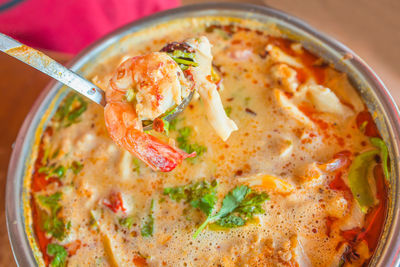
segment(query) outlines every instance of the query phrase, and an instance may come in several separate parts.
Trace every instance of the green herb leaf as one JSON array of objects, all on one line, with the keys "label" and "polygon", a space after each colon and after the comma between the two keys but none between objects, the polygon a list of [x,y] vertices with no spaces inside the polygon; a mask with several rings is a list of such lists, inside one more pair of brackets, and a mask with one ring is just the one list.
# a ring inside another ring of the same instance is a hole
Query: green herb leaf
[{"label": "green herb leaf", "polygon": [[38,203],[41,208],[44,209],[44,212],[41,212],[41,218],[43,230],[51,235],[58,240],[62,240],[65,236],[67,227],[62,219],[58,217],[58,214],[61,209],[61,205],[59,203],[62,195],[61,192],[58,192],[48,196],[42,195],[38,195],[37,198]]},{"label": "green herb leaf", "polygon": [[87,110],[87,103],[80,95],[73,93],[72,93],[65,99],[63,103],[56,112],[55,119],[60,122],[60,126],[63,127],[68,127],[73,124],[79,122],[78,118]]},{"label": "green herb leaf", "polygon": [[177,138],[178,147],[188,153],[196,152],[196,157],[192,158],[188,158],[187,160],[192,161],[197,158],[199,157],[207,151],[207,147],[197,144],[190,144],[188,139],[192,131],[193,130],[189,127],[184,127],[178,130],[178,134],[179,134]]},{"label": "green herb leaf", "polygon": [[38,169],[38,172],[46,174],[46,179],[51,178],[63,178],[65,174],[66,170],[64,166],[60,165],[52,165],[48,166],[43,166]]},{"label": "green herb leaf", "polygon": [[57,192],[53,194],[48,196],[42,195],[38,195],[37,197],[39,204],[40,205],[45,208],[47,208],[50,212],[51,213],[56,213],[61,209],[61,205],[59,203],[60,198],[61,200],[62,194],[61,192]]},{"label": "green herb leaf", "polygon": [[217,214],[213,215],[214,219],[217,218],[221,218],[227,215],[235,210],[239,206],[246,196],[251,190],[248,186],[243,185],[235,188],[226,195],[223,201],[222,206],[220,210]]},{"label": "green herb leaf", "polygon": [[183,139],[185,139],[189,137],[191,133],[192,129],[189,127],[184,127],[178,130],[179,136]]},{"label": "green herb leaf", "polygon": [[134,222],[134,221],[133,217],[126,217],[124,218],[120,218],[119,220],[119,224],[124,227],[128,229],[129,230],[132,226]]},{"label": "green herb leaf", "polygon": [[258,214],[264,212],[261,206],[268,198],[268,195],[265,193],[258,193],[252,192],[251,188],[247,186],[243,185],[242,186],[238,186],[231,191],[224,197],[221,208],[217,213],[213,215],[209,215],[205,222],[197,229],[193,237],[196,238],[200,233],[209,223],[216,222],[217,225],[230,228],[235,227],[243,226],[247,220],[253,218],[254,214]]},{"label": "green herb leaf", "polygon": [[56,177],[61,178],[65,175],[65,167],[61,165],[57,167],[56,167],[53,172],[53,173]]},{"label": "green herb leaf", "polygon": [[53,258],[50,264],[51,267],[62,267],[66,266],[66,261],[68,254],[68,253],[64,247],[60,245],[56,244],[49,244],[47,247],[47,254],[51,256],[53,256]]},{"label": "green herb leaf", "polygon": [[355,158],[351,164],[348,176],[349,186],[354,197],[358,203],[363,213],[367,213],[369,208],[374,206],[375,202],[375,198],[371,189],[368,179],[370,168],[373,165],[375,156],[379,154],[378,150],[373,150],[362,153]]},{"label": "green herb leaf", "polygon": [[269,200],[269,195],[264,192],[260,193],[256,193],[251,191],[246,196],[246,197],[235,211],[236,212],[242,215],[246,220],[251,219],[253,218],[254,214],[259,214],[265,212],[264,209],[262,209],[261,205],[267,200]]},{"label": "green herb leaf", "polygon": [[63,240],[66,234],[66,227],[64,222],[60,217],[59,219],[56,215],[44,213],[43,218],[43,230],[48,233],[55,238],[59,240]]},{"label": "green herb leaf", "polygon": [[151,205],[149,214],[146,219],[143,225],[142,224],[141,235],[144,237],[149,237],[153,236],[154,226],[154,219],[153,215],[154,203],[154,198],[151,202]]},{"label": "green herb leaf", "polygon": [[213,180],[212,182],[204,181],[189,184],[189,185],[167,188],[164,189],[164,195],[169,195],[170,198],[178,202],[182,200],[186,203],[191,205],[192,207],[197,208],[204,212],[206,215],[210,215],[217,200],[216,193],[216,189],[218,185],[217,181]]},{"label": "green herb leaf", "polygon": [[232,228],[239,227],[245,225],[245,223],[246,221],[239,216],[231,214],[218,220],[214,223],[222,227],[228,228]]},{"label": "green herb leaf", "polygon": [[70,167],[70,168],[73,172],[75,175],[79,174],[82,169],[83,169],[84,165],[78,161],[73,161]]},{"label": "green herb leaf", "polygon": [[388,168],[388,158],[389,156],[388,149],[385,143],[382,139],[374,137],[372,137],[371,139],[370,137],[370,141],[375,147],[379,148],[380,152],[380,157],[382,162],[382,166],[384,174],[385,177],[388,182],[390,178],[390,174]]},{"label": "green herb leaf", "polygon": [[240,204],[240,202],[244,199],[250,188],[246,186],[238,186],[227,194],[224,199],[222,205],[222,206],[219,212],[213,215],[209,215],[205,222],[197,229],[193,237],[194,238],[196,238],[205,227],[210,223],[220,219],[226,216],[230,213],[234,211]]}]

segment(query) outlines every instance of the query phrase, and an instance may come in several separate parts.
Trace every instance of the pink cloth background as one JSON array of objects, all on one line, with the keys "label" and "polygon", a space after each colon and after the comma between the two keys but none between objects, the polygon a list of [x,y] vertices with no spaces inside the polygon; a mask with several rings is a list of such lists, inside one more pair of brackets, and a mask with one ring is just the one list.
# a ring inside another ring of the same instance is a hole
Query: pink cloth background
[{"label": "pink cloth background", "polygon": [[[180,0],[61,0],[24,0],[7,9],[0,11],[0,32],[7,34],[28,45],[38,48],[73,54],[78,52],[97,39],[117,28],[132,21],[155,12],[175,7],[180,4]],[[13,0],[0,0],[0,8],[5,2],[10,2]]]}]

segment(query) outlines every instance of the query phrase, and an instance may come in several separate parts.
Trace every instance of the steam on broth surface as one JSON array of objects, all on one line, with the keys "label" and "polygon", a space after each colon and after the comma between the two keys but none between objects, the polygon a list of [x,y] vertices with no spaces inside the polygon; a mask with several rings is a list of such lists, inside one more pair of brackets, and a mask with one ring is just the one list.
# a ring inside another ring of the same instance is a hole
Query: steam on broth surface
[{"label": "steam on broth surface", "polygon": [[226,141],[221,140],[206,119],[204,103],[196,96],[186,110],[169,125],[167,135],[152,131],[152,135],[189,153],[196,151],[197,157],[186,159],[170,173],[155,172],[129,153],[113,143],[106,130],[102,108],[76,95],[68,95],[42,136],[31,185],[34,242],[42,254],[37,257],[44,265],[67,266],[335,266],[360,266],[369,260],[376,246],[385,215],[387,162],[386,146],[381,139],[372,118],[358,94],[348,81],[347,76],[303,48],[300,43],[284,39],[275,28],[251,22],[213,18],[198,18],[176,21],[139,33],[130,49],[99,65],[90,78],[105,90],[112,73],[124,58],[159,51],[166,43],[204,36],[212,43],[213,64],[220,95],[227,115],[238,127]]}]

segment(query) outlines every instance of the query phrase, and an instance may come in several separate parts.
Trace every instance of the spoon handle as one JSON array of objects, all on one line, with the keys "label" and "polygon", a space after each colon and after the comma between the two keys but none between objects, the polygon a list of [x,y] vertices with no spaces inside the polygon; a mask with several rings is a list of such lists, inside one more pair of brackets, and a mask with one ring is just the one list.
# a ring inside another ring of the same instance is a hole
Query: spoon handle
[{"label": "spoon handle", "polygon": [[102,90],[84,78],[60,64],[48,56],[37,50],[22,44],[10,37],[1,33],[0,34],[0,50],[13,57],[27,64],[48,75],[73,89],[95,102],[105,107],[105,96]]}]

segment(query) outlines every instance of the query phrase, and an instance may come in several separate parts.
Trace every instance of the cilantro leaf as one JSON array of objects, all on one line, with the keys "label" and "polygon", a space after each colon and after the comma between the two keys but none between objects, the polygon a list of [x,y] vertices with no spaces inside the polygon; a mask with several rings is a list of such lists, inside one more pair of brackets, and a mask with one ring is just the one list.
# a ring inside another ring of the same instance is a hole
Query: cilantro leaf
[{"label": "cilantro leaf", "polygon": [[141,228],[141,235],[144,237],[149,237],[153,236],[154,228],[154,219],[153,215],[154,203],[154,199],[152,199],[150,208],[150,212]]},{"label": "cilantro leaf", "polygon": [[231,214],[218,220],[214,223],[216,224],[223,227],[228,228],[232,228],[239,227],[244,225],[246,221],[242,218],[241,217],[236,215]]},{"label": "cilantro leaf", "polygon": [[206,220],[196,231],[193,237],[196,238],[205,227],[210,223],[214,222],[221,226],[230,228],[234,227],[243,226],[247,220],[253,218],[254,214],[263,213],[264,211],[261,206],[268,198],[268,194],[264,193],[257,194],[259,193],[252,192],[251,188],[245,185],[237,186],[224,197],[221,208],[217,213],[213,215],[209,215]]},{"label": "cilantro leaf", "polygon": [[207,147],[194,143],[196,144],[190,144],[188,139],[192,131],[192,127],[184,127],[178,130],[178,136],[176,140],[178,144],[178,147],[188,153],[196,152],[196,157],[192,158],[187,158],[187,160],[192,161],[197,158],[199,157],[207,151]]},{"label": "cilantro leaf", "polygon": [[168,188],[164,188],[164,195],[169,195],[170,198],[178,202],[182,200],[186,203],[191,205],[192,207],[197,208],[204,212],[206,215],[210,215],[217,200],[216,193],[216,189],[218,184],[216,180],[210,182],[206,181],[202,181],[194,183],[187,185]]},{"label": "cilantro leaf", "polygon": [[248,186],[243,185],[235,188],[226,195],[223,201],[222,206],[219,212],[212,217],[218,218],[221,218],[227,215],[235,210],[241,203],[246,196],[251,190]]},{"label": "cilantro leaf", "polygon": [[252,219],[254,215],[255,214],[259,214],[264,212],[264,210],[261,206],[265,201],[269,199],[269,196],[264,192],[260,193],[260,194],[252,192],[246,195],[246,197],[235,211],[236,212],[243,215],[247,221],[247,219]]},{"label": "cilantro leaf", "polygon": [[39,202],[39,204],[43,206],[44,207],[49,209],[51,213],[57,213],[60,209],[61,207],[62,206],[58,203],[61,198],[62,194],[61,192],[57,192],[53,194],[48,196],[42,195],[38,195],[37,198]]},{"label": "cilantro leaf", "polygon": [[51,235],[58,240],[62,240],[65,236],[67,227],[62,219],[58,217],[58,214],[61,209],[61,205],[59,203],[62,195],[61,192],[57,192],[49,196],[41,195],[37,195],[37,200],[39,205],[44,211],[40,213],[42,224],[43,230]]},{"label": "cilantro leaf", "polygon": [[56,244],[49,244],[47,247],[47,254],[51,256],[53,256],[53,258],[50,264],[51,267],[62,267],[66,266],[66,261],[68,254],[68,253],[64,247],[60,245]]},{"label": "cilantro leaf", "polygon": [[38,169],[38,172],[41,173],[46,174],[46,179],[53,177],[54,178],[59,178],[59,179],[64,177],[66,172],[66,168],[64,166],[60,165],[52,165],[48,166],[43,166]]},{"label": "cilantro leaf", "polygon": [[66,234],[66,226],[63,220],[55,216],[46,213],[43,217],[43,230],[51,235],[55,238],[62,241]]}]

